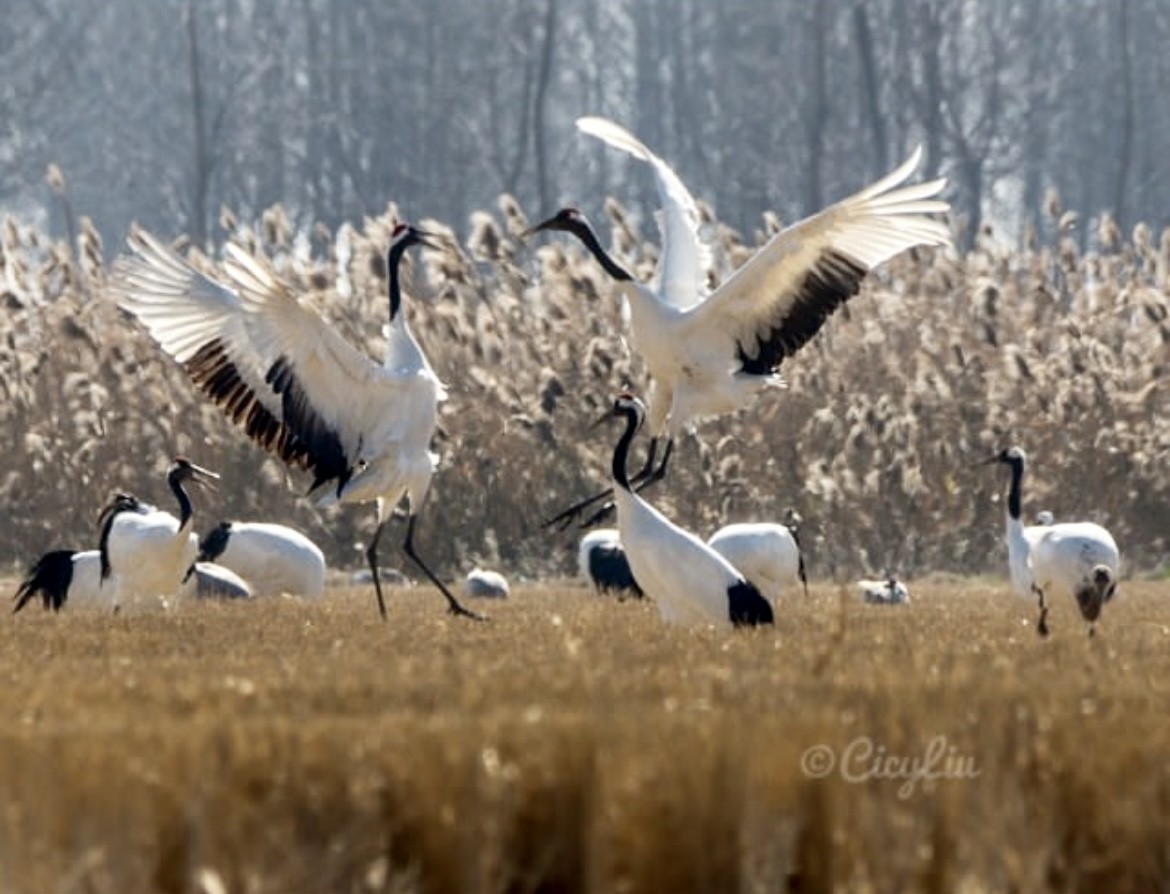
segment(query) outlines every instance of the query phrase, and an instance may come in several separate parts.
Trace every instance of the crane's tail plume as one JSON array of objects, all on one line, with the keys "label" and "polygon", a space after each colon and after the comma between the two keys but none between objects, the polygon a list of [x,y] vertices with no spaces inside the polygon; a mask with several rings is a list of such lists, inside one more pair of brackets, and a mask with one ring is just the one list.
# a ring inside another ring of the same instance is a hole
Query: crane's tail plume
[{"label": "crane's tail plume", "polygon": [[1078,606],[1085,621],[1094,624],[1098,619],[1104,605],[1112,596],[1116,587],[1116,576],[1108,565],[1100,564],[1095,566],[1090,573],[1077,588],[1075,594]]}]

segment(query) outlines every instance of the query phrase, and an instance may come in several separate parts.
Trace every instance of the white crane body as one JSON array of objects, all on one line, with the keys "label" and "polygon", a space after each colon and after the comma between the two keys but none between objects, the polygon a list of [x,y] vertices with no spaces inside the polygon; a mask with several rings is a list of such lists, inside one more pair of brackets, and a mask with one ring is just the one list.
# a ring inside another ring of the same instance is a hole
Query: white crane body
[{"label": "white crane body", "polygon": [[230,569],[248,581],[255,596],[271,596],[285,594],[316,600],[324,595],[326,564],[323,552],[312,540],[301,532],[284,525],[260,522],[223,522],[204,536],[200,543],[200,557]]},{"label": "white crane body", "polygon": [[754,584],[774,605],[786,589],[797,587],[804,581],[803,566],[799,544],[787,526],[774,523],[735,523],[722,527],[706,543],[730,562],[746,579]]}]

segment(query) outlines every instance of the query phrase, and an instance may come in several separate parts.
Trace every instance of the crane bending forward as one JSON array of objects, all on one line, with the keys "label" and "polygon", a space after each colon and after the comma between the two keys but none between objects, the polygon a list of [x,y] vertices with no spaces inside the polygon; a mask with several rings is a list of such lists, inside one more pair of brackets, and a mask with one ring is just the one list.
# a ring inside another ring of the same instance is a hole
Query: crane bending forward
[{"label": "crane bending forward", "polygon": [[376,529],[367,552],[381,617],[387,616],[377,565],[377,545],[389,515],[405,495],[409,511],[403,551],[444,595],[451,613],[480,620],[480,616],[464,608],[416,552],[413,539],[417,514],[423,504],[438,458],[428,448],[437,423],[437,405],[447,394],[414,338],[402,313],[398,266],[408,247],[428,244],[425,234],[406,223],[395,226],[388,252],[390,322],[385,357],[380,366],[344,339],[258,260],[230,242],[225,248],[226,284],[197,271],[177,253],[146,232],[136,228],[127,240],[133,253],[117,261],[112,286],[121,306],[139,319],[162,348],[184,366],[197,387],[257,444],[291,466],[307,469],[315,475],[309,493],[325,489],[319,505],[375,501]]},{"label": "crane bending forward", "polygon": [[[950,205],[935,198],[946,185],[941,179],[903,187],[918,166],[922,151],[916,150],[899,168],[861,191],[778,233],[710,294],[705,286],[710,250],[699,240],[699,215],[693,197],[673,170],[625,129],[607,119],[588,117],[577,120],[579,130],[652,165],[662,206],[660,220],[663,242],[656,283],[641,284],[605,251],[583,214],[569,207],[528,230],[525,235],[554,229],[578,237],[616,283],[629,306],[632,346],[644,359],[652,381],[648,395],[647,421],[652,439],[646,464],[634,479],[649,483],[664,477],[675,438],[700,418],[724,414],[746,405],[762,388],[781,386],[779,366],[818,333],[830,315],[856,293],[869,270],[914,246],[949,245],[949,231],[944,223],[929,216],[947,212]],[[586,507],[612,493],[605,490],[551,518],[547,524],[567,525]],[[667,440],[660,466],[654,468],[656,451],[662,438]]]}]

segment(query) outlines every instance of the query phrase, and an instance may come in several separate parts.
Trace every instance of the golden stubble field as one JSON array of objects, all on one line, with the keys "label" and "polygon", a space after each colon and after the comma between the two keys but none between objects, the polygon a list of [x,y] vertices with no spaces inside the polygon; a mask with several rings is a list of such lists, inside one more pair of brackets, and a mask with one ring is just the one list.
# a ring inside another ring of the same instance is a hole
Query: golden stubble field
[{"label": "golden stubble field", "polygon": [[809,599],[790,598],[774,629],[736,632],[667,628],[650,604],[605,600],[578,586],[519,586],[510,601],[491,605],[488,625],[450,620],[428,587],[392,591],[390,623],[380,623],[368,588],[333,590],[319,606],[280,601],[182,607],[171,613],[108,615],[27,611],[0,624],[0,892],[717,891],[1154,891],[1170,880],[1170,583],[1127,581],[1093,640],[1067,603],[1054,608],[1050,640],[1035,636],[1033,606],[1014,598],[1004,580],[934,578],[911,583],[912,606],[863,607],[847,588],[816,584]]}]

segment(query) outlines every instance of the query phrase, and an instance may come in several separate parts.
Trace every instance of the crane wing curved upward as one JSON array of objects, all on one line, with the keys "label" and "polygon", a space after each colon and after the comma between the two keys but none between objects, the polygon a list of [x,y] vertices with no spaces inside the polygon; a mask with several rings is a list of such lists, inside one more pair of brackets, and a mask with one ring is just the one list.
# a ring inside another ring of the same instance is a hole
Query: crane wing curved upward
[{"label": "crane wing curved upward", "polygon": [[194,269],[182,257],[147,232],[136,228],[127,241],[133,253],[116,261],[110,287],[122,307],[140,320],[158,344],[184,367],[198,388],[227,414],[256,443],[290,465],[313,471],[313,488],[336,479],[339,491],[352,475],[369,432],[386,430],[386,422],[401,411],[409,370],[385,370],[347,342],[311,309],[302,304],[267,268],[236,245],[227,245],[224,269],[231,283],[223,284]]},{"label": "crane wing curved upward", "polygon": [[659,266],[661,296],[667,303],[683,311],[697,304],[705,293],[706,273],[711,263],[711,252],[699,237],[700,216],[693,197],[677,175],[666,163],[620,125],[603,118],[588,116],[576,120],[577,129],[651,165],[655,174],[662,209],[657,218],[663,241]]},{"label": "crane wing curved upward", "polygon": [[696,337],[725,338],[742,372],[755,375],[770,375],[785,357],[791,356],[817,333],[830,315],[859,290],[861,281],[870,270],[903,251],[916,246],[950,244],[947,225],[927,215],[946,213],[950,205],[934,198],[946,186],[943,178],[897,189],[917,168],[921,155],[920,147],[896,170],[865,189],[778,233],[689,315],[688,331]]}]

